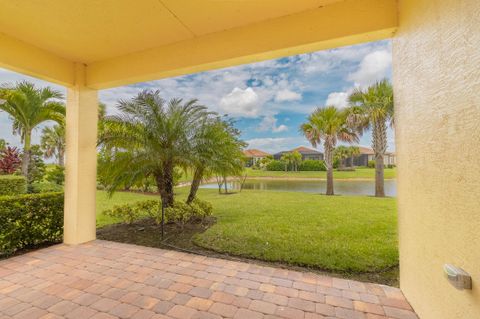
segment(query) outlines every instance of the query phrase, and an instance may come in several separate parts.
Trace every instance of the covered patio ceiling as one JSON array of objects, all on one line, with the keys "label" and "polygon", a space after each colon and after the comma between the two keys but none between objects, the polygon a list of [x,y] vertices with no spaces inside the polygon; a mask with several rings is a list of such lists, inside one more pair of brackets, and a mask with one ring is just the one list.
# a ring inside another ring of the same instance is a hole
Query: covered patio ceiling
[{"label": "covered patio ceiling", "polygon": [[86,83],[89,88],[99,89],[228,66],[391,37],[397,26],[397,9],[395,0],[297,0],[293,6],[291,0],[237,1],[140,0],[134,2],[127,0],[82,0],[15,1],[0,0],[0,66],[68,86],[74,84],[75,63],[86,64]]}]

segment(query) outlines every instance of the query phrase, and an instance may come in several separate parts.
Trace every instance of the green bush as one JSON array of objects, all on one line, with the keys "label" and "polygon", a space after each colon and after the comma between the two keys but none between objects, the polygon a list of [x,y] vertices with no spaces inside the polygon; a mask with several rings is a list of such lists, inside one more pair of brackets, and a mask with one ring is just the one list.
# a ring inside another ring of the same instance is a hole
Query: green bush
[{"label": "green bush", "polygon": [[131,224],[137,220],[146,216],[155,217],[159,206],[159,202],[155,200],[147,200],[149,201],[144,201],[132,203],[133,204],[116,205],[111,209],[104,211],[103,213],[108,216],[112,217],[117,218],[128,224]]},{"label": "green bush", "polygon": [[11,196],[4,196],[0,197],[0,254],[11,253],[19,249],[47,242],[56,242],[62,240],[63,230],[64,198],[63,193],[47,193],[43,194],[30,194]]},{"label": "green bush", "polygon": [[314,160],[304,160],[299,166],[299,171],[326,171],[326,167],[325,166],[324,161]]},{"label": "green bush", "polygon": [[[121,220],[126,223],[130,224],[142,218],[149,217],[154,219],[157,223],[161,223],[162,215],[158,200],[147,200],[128,204],[115,206],[111,209],[104,211],[104,214]],[[190,221],[201,221],[206,217],[212,215],[213,207],[210,203],[196,198],[190,205],[176,200],[173,207],[165,208],[165,223],[176,223],[183,225]]]},{"label": "green bush", "polygon": [[370,168],[375,168],[375,160],[372,160],[368,161],[367,167]]},{"label": "green bush", "polygon": [[27,192],[27,184],[26,180],[23,176],[7,175],[0,175],[0,196],[5,195],[14,195],[23,194]]},{"label": "green bush", "polygon": [[213,214],[213,207],[211,203],[200,199],[199,198],[195,198],[193,202],[194,203],[199,206],[203,212],[203,216],[205,217],[210,216]]},{"label": "green bush", "polygon": [[36,182],[31,185],[30,186],[30,193],[41,193],[58,192],[62,192],[63,190],[63,185],[59,185],[54,183],[48,182]]},{"label": "green bush", "polygon": [[45,175],[45,180],[52,183],[59,185],[63,185],[65,180],[65,176],[64,171],[65,171],[64,167],[58,165],[54,165],[54,166],[47,170],[46,174]]},{"label": "green bush", "polygon": [[284,171],[285,169],[285,164],[283,161],[277,160],[271,160],[266,166],[266,170],[269,171]]}]

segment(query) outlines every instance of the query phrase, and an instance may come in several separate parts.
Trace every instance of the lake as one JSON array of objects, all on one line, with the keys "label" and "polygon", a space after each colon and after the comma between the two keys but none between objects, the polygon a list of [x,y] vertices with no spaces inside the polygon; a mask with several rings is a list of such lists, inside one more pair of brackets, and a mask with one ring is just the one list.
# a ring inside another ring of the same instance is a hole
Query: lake
[{"label": "lake", "polygon": [[[244,184],[243,189],[257,190],[276,191],[302,192],[313,193],[325,193],[326,189],[326,180],[294,180],[272,179],[247,179]],[[354,180],[334,180],[334,193],[340,195],[374,195],[375,188],[375,184],[374,180],[362,180],[358,181]],[[385,180],[385,192],[386,196],[396,197],[396,180]],[[228,188],[232,190],[238,190],[241,184],[237,182],[229,182]],[[200,188],[218,188],[217,182],[201,185]]]}]

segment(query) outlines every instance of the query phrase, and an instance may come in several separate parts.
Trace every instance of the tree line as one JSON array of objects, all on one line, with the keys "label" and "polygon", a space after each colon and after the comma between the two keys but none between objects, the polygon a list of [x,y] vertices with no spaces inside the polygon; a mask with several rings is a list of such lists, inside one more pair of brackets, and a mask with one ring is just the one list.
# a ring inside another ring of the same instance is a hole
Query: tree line
[{"label": "tree line", "polygon": [[[187,203],[191,203],[195,198],[202,180],[216,175],[225,177],[242,174],[244,163],[242,149],[246,145],[240,138],[240,131],[235,128],[231,119],[210,111],[194,99],[185,101],[176,97],[166,102],[161,96],[160,91],[145,90],[129,100],[120,100],[117,105],[118,114],[107,116],[104,103],[99,105],[98,144],[98,176],[110,194],[117,190],[138,183],[147,183],[151,181],[156,185],[162,201],[167,208],[174,204],[174,184],[178,170],[189,171],[193,176]],[[42,129],[41,148],[46,158],[56,158],[58,166],[63,167],[65,155],[65,106],[62,93],[48,88],[37,88],[31,83],[24,81],[12,86],[1,86],[0,91],[0,110],[7,112],[13,121],[12,127],[14,133],[19,135],[23,144],[23,152],[1,145],[5,153],[2,158],[10,167],[8,172],[13,173],[21,164],[21,173],[28,178],[32,173],[32,160],[38,157],[39,146],[32,147],[31,140],[33,130],[46,121],[54,121],[56,125]]]}]

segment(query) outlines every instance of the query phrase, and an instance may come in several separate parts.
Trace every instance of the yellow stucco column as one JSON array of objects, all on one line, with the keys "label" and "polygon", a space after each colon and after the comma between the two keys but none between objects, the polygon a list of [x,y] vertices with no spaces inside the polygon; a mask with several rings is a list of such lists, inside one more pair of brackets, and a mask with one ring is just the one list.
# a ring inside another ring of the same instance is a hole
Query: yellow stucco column
[{"label": "yellow stucco column", "polygon": [[97,90],[91,89],[85,86],[85,66],[81,64],[75,64],[75,84],[67,90],[66,142],[66,170],[65,193],[64,228],[64,243],[69,244],[78,244],[96,239],[96,220],[95,216],[96,198],[96,165],[97,161],[96,153],[98,107]]}]

